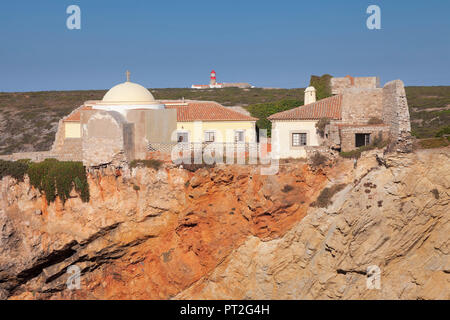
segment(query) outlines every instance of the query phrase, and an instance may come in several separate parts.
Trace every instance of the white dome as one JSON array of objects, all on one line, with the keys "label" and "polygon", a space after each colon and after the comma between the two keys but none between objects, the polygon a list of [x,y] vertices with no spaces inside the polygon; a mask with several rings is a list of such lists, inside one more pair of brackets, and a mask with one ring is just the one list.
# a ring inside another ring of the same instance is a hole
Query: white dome
[{"label": "white dome", "polygon": [[123,104],[153,104],[157,103],[152,95],[149,90],[142,86],[138,84],[130,82],[125,82],[115,86],[108,91],[103,98],[102,103]]},{"label": "white dome", "polygon": [[306,88],[305,91],[306,92],[316,91],[316,89],[312,86],[310,86]]}]

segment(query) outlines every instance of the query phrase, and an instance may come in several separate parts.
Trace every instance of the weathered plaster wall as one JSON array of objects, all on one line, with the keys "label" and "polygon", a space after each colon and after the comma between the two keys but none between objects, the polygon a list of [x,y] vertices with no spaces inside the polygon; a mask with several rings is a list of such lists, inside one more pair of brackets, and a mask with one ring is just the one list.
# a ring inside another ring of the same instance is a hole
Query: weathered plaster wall
[{"label": "weathered plaster wall", "polygon": [[128,122],[132,124],[134,127],[133,141],[134,145],[134,153],[133,157],[141,159],[145,159],[145,154],[148,150],[147,149],[147,141],[145,137],[146,126],[145,123],[145,114],[146,110],[128,110],[126,114],[126,118]]},{"label": "weathered plaster wall", "polygon": [[292,133],[296,132],[303,133],[307,133],[307,146],[319,146],[321,142],[321,139],[317,132],[315,125],[318,121],[272,121],[272,133],[274,130],[278,130],[279,137],[280,153],[280,158],[303,158],[307,157],[307,147],[304,146],[300,147],[292,147],[292,143],[291,139]]},{"label": "weathered plaster wall", "polygon": [[133,158],[140,159],[145,159],[148,152],[148,142],[163,143],[171,143],[171,134],[177,130],[177,114],[175,109],[159,109],[157,110],[129,110],[126,117],[128,122],[133,124],[134,128],[134,153]]},{"label": "weathered plaster wall", "polygon": [[111,111],[89,110],[84,110],[81,114],[83,161],[86,166],[96,166],[112,162],[113,160],[124,161],[130,156],[133,138],[132,133],[133,129],[120,114]]},{"label": "weathered plaster wall", "polygon": [[171,142],[172,133],[177,130],[177,113],[176,109],[166,109],[164,110],[147,110],[145,114],[146,129],[145,136],[148,141],[153,142],[167,143]]}]

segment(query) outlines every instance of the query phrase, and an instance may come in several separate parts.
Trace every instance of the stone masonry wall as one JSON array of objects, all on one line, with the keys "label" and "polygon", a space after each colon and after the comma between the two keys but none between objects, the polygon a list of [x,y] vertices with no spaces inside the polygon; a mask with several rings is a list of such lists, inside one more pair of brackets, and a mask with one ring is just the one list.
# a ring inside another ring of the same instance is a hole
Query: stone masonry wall
[{"label": "stone masonry wall", "polygon": [[341,150],[345,152],[353,150],[356,148],[355,141],[355,134],[360,133],[367,133],[371,134],[371,141],[380,135],[383,140],[388,139],[389,135],[389,127],[385,126],[366,126],[362,127],[352,127],[346,128],[341,129],[340,137],[341,139]]},{"label": "stone masonry wall", "polygon": [[82,161],[82,146],[81,139],[72,139],[74,138],[66,139],[65,136],[65,125],[64,120],[75,112],[79,112],[79,108],[74,110],[69,116],[65,117],[59,121],[58,128],[55,136],[55,140],[51,149],[50,153],[54,154],[54,158],[59,159],[66,161]]},{"label": "stone masonry wall", "polygon": [[342,108],[342,123],[366,123],[370,118],[374,117],[382,119],[383,113],[383,89],[380,88],[376,89],[348,89],[343,93]]},{"label": "stone masonry wall", "polygon": [[28,152],[14,153],[10,155],[0,156],[1,160],[9,161],[28,160],[35,162],[40,162],[50,158],[59,160],[60,161],[81,161],[81,154],[76,155],[72,154],[57,153],[50,151],[41,151],[39,152]]},{"label": "stone masonry wall", "polygon": [[325,145],[326,145],[332,148],[339,148],[341,143],[340,136],[339,125],[338,127],[339,121],[330,121],[330,124],[326,126],[325,131],[325,135],[327,135],[327,139],[324,140]]},{"label": "stone masonry wall", "polygon": [[383,106],[383,122],[389,125],[391,130],[391,136],[394,140],[398,140],[402,136],[409,136],[411,132],[410,118],[407,100],[403,82],[400,80],[394,80],[386,84],[383,89],[383,98],[382,102]]},{"label": "stone masonry wall", "polygon": [[352,77],[349,76],[337,78],[335,77],[331,79],[332,94],[341,94],[346,90],[352,88],[369,89],[373,89],[380,88],[380,79],[377,77]]},{"label": "stone masonry wall", "polygon": [[60,119],[59,121],[57,130],[55,135],[55,139],[52,146],[51,150],[55,152],[58,152],[62,147],[64,145],[65,133],[64,119]]},{"label": "stone masonry wall", "polygon": [[[65,129],[64,120],[66,119],[75,113],[80,112],[82,106],[74,110],[67,116],[59,120],[57,132],[56,133],[54,142],[51,149],[52,152],[61,152],[64,147],[65,139]],[[81,153],[81,149],[76,152],[80,151]]]}]

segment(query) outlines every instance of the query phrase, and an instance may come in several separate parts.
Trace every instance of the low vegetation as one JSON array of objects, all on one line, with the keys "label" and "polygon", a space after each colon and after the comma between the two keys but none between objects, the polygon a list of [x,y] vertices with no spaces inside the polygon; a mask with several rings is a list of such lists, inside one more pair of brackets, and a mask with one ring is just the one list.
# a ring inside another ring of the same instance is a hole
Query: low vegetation
[{"label": "low vegetation", "polygon": [[414,136],[420,139],[436,137],[439,134],[445,134],[444,132],[449,130],[450,124],[450,86],[435,86],[431,87],[405,87],[410,112],[412,132]]},{"label": "low vegetation", "polygon": [[331,186],[333,187],[328,187],[323,189],[318,197],[315,202],[312,203],[311,206],[321,208],[325,208],[332,204],[331,200],[334,195],[345,188],[347,184],[339,184],[335,185]]},{"label": "low vegetation", "polygon": [[294,189],[294,187],[290,185],[285,185],[282,189],[281,191],[284,193],[288,193]]},{"label": "low vegetation", "polygon": [[281,164],[298,163],[306,163],[308,159],[306,158],[296,158],[291,157],[287,158],[283,158],[279,159],[279,163]]},{"label": "low vegetation", "polygon": [[10,176],[20,181],[24,181],[24,177],[27,172],[29,166],[27,162],[23,161],[8,161],[0,160],[0,179],[1,179],[6,176]]},{"label": "low vegetation", "polygon": [[450,136],[450,125],[445,127],[444,127],[440,130],[437,132],[436,137],[439,137]]},{"label": "low vegetation", "polygon": [[271,102],[259,104],[255,104],[251,105],[246,108],[250,113],[253,117],[258,118],[257,125],[259,129],[266,129],[268,137],[272,136],[271,135],[271,127],[272,129],[271,123],[267,118],[271,115],[280,112],[292,109],[299,106],[303,105],[303,99],[287,99],[276,102]]},{"label": "low vegetation", "polygon": [[331,80],[332,76],[328,74],[324,74],[326,75],[318,76],[312,75],[310,79],[310,86],[313,86],[316,90],[316,99],[318,100],[326,98],[331,96],[332,95],[331,84]]},{"label": "low vegetation", "polygon": [[135,160],[131,161],[130,166],[130,168],[141,167],[154,168],[152,169],[159,170],[163,163],[163,161],[155,159],[150,159],[148,160]]},{"label": "low vegetation", "polygon": [[28,173],[30,180],[30,184],[39,190],[46,198],[49,203],[54,202],[58,196],[64,204],[70,197],[70,195],[73,189],[78,193],[83,202],[88,202],[90,197],[89,186],[87,181],[86,170],[81,162],[61,162],[54,159],[48,159],[42,162],[29,164]]},{"label": "low vegetation", "polygon": [[152,94],[154,95],[155,99],[180,99],[184,97],[186,99],[196,100],[215,101],[220,103],[225,106],[246,106],[254,104],[258,104],[286,100],[303,100],[304,96],[304,89],[300,88],[290,89],[260,88],[250,88],[246,89],[236,88],[206,89],[202,90],[185,88],[169,88],[165,89],[151,89]]},{"label": "low vegetation", "polygon": [[442,138],[438,138],[424,139],[418,141],[418,145],[417,147],[421,149],[432,149],[437,148],[446,147],[450,145],[450,137],[444,138],[443,136]]},{"label": "low vegetation", "polygon": [[205,168],[211,168],[215,167],[216,163],[212,164],[208,164],[204,163],[196,164],[192,162],[190,163],[184,163],[179,166],[186,170],[191,172],[195,172],[198,170]]},{"label": "low vegetation", "polygon": [[435,188],[430,191],[434,196],[437,201],[440,197],[439,194],[439,191]]},{"label": "low vegetation", "polygon": [[74,190],[78,193],[83,202],[88,202],[90,197],[89,190],[89,186],[87,181],[86,170],[81,162],[61,162],[54,159],[48,159],[39,163],[32,163],[28,160],[12,161],[6,161],[0,160],[0,178],[7,176],[11,176],[19,181],[23,181],[26,174],[30,179],[30,184],[40,191],[46,198],[49,203],[54,202],[58,196],[64,204],[70,196],[70,193]]},{"label": "low vegetation", "polygon": [[310,160],[313,167],[318,167],[323,165],[327,163],[329,159],[324,155],[319,152],[315,152],[311,157]]}]

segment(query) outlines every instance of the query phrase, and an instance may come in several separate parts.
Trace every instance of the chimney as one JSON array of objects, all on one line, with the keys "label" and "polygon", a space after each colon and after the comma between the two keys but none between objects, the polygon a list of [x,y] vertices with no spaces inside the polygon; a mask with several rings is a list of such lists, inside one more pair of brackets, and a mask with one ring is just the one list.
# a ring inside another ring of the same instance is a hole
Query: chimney
[{"label": "chimney", "polygon": [[311,86],[305,89],[304,104],[305,105],[310,104],[316,102],[316,89],[313,87]]}]

